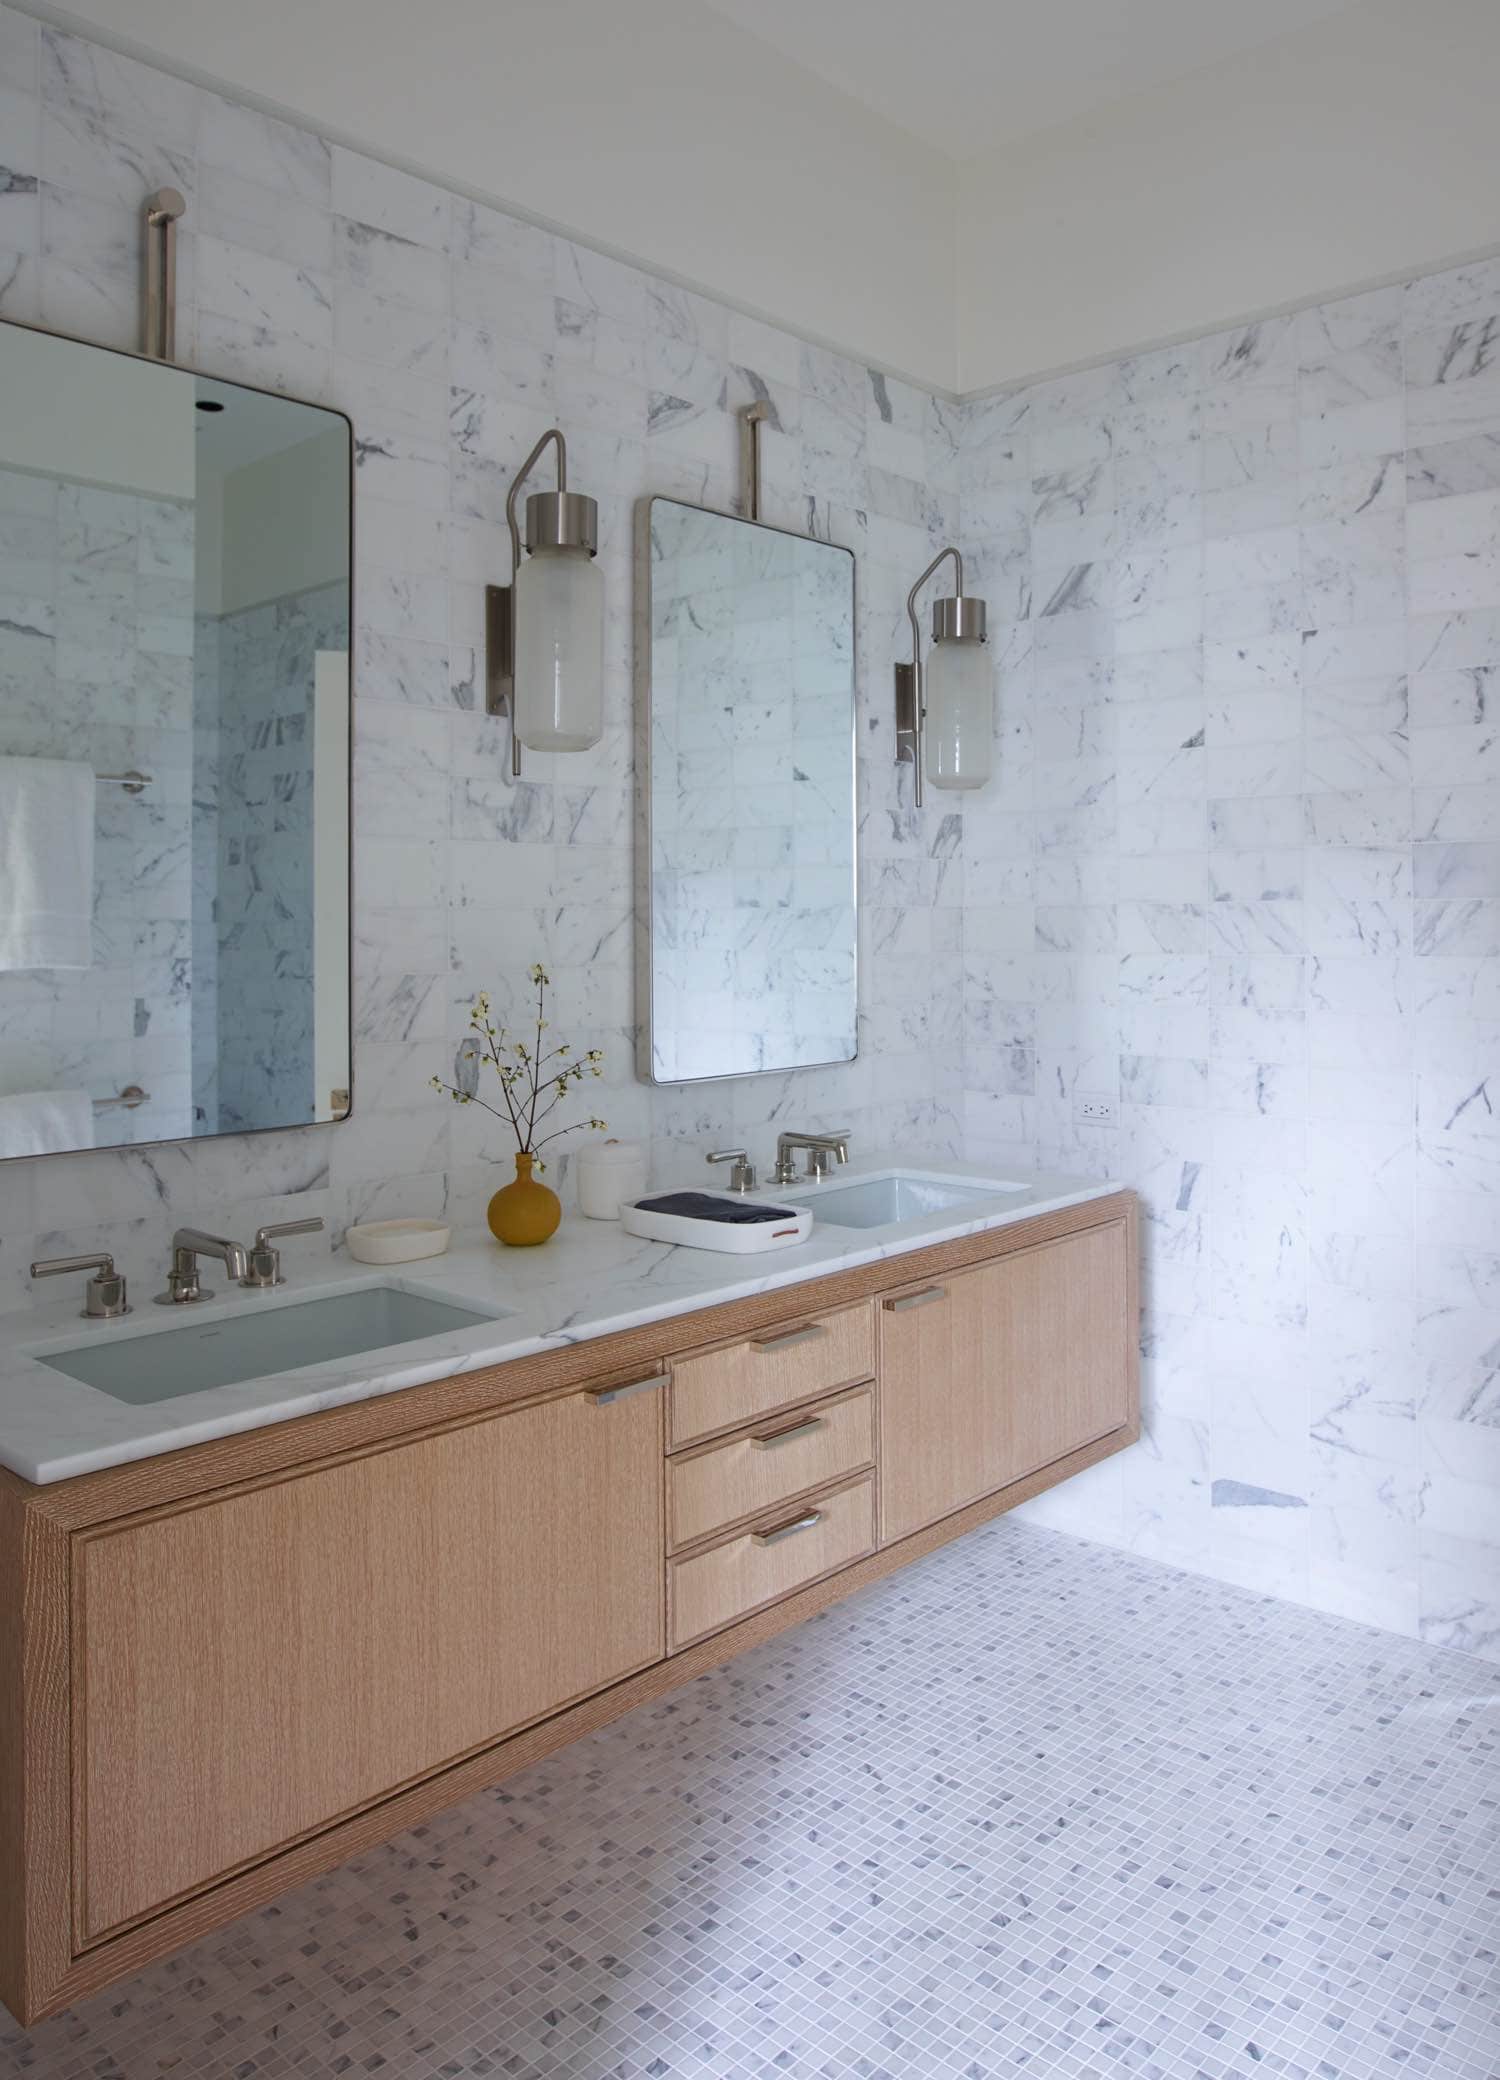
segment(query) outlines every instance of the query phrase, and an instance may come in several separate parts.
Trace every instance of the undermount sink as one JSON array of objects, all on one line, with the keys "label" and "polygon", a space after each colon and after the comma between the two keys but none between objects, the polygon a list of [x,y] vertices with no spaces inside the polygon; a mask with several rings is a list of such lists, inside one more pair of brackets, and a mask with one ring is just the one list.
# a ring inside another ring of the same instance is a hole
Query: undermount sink
[{"label": "undermount sink", "polygon": [[34,1359],[123,1402],[140,1406],[394,1346],[406,1345],[504,1318],[510,1309],[481,1310],[392,1284],[376,1281],[317,1297],[245,1307],[200,1320],[173,1319],[152,1330],[124,1331],[116,1341],[100,1338],[69,1347],[32,1350]]},{"label": "undermount sink", "polygon": [[826,1183],[799,1195],[788,1194],[788,1203],[810,1207],[818,1221],[837,1226],[867,1228],[888,1225],[962,1207],[982,1207],[986,1202],[1028,1189],[1024,1183],[1005,1180],[968,1180],[910,1170],[891,1169],[846,1184]]}]

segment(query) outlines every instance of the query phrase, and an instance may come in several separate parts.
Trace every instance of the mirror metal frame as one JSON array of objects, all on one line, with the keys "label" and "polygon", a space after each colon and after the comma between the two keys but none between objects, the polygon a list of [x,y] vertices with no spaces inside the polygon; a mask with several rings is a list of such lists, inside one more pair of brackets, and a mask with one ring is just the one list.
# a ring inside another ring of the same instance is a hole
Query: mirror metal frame
[{"label": "mirror metal frame", "polygon": [[[859,1057],[860,960],[859,941],[858,602],[858,559],[854,549],[794,529],[776,526],[746,512],[734,512],[654,492],[637,501],[635,516],[633,611],[635,697],[634,718],[635,815],[634,940],[637,1080],[659,1088],[678,1088],[848,1065]],[[854,1031],[850,1054],[822,1061],[727,1072],[722,1076],[664,1079],[655,1075],[653,1042],[655,1029],[652,816],[652,653],[651,514],[659,502],[840,552],[849,558],[851,642],[850,693],[850,811],[852,838],[850,874],[854,921],[853,970]]]},{"label": "mirror metal frame", "polygon": [[138,350],[103,344],[39,324],[0,316],[0,328],[27,332],[194,378],[200,377],[343,419],[348,431],[347,543],[349,611],[349,692],[346,791],[349,839],[346,879],[347,946],[346,951],[346,983],[350,1008],[348,1074],[345,1107],[328,1120],[296,1121],[203,1134],[9,1157],[0,1155],[0,1162],[39,1162],[58,1158],[122,1153],[164,1146],[190,1146],[195,1143],[337,1126],[352,1116],[355,1102],[354,993],[354,862],[355,842],[354,799],[356,581],[355,548],[355,492],[357,461],[357,436],[352,418],[342,408],[211,371],[188,362],[169,360]]}]

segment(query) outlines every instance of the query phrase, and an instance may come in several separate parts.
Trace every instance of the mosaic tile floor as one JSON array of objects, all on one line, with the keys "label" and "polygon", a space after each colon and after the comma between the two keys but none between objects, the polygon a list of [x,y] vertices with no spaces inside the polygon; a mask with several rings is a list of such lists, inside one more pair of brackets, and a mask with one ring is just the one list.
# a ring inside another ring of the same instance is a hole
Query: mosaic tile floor
[{"label": "mosaic tile floor", "polygon": [[0,2073],[58,2080],[277,2080],[324,2075],[535,2080],[944,2080],[1026,2075],[1071,2080],[1375,2080],[1390,2075],[1495,2080],[1500,2068],[1500,1670],[1018,1524],[1000,1522],[471,1802],[32,2033],[0,2032]]}]

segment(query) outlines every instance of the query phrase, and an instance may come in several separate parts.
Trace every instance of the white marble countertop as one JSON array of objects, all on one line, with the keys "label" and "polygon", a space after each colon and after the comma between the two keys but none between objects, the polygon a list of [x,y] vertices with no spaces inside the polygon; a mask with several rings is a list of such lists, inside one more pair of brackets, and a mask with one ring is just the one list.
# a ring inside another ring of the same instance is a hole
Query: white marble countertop
[{"label": "white marble countertop", "polygon": [[[538,1250],[509,1250],[489,1241],[466,1240],[440,1257],[389,1269],[358,1264],[339,1253],[303,1271],[289,1252],[286,1284],[268,1293],[225,1288],[218,1264],[204,1260],[205,1279],[218,1296],[181,1314],[195,1323],[289,1305],[335,1291],[385,1283],[496,1314],[496,1319],[424,1340],[141,1405],[125,1402],[40,1362],[38,1353],[120,1341],[169,1329],[179,1319],[137,1294],[130,1317],[90,1324],[80,1318],[82,1279],[67,1283],[63,1299],[0,1316],[0,1463],[39,1485],[153,1455],[784,1287],[1085,1202],[1121,1188],[1040,1172],[1003,1197],[881,1227],[859,1229],[819,1222],[807,1243],[762,1254],[736,1256],[633,1238],[618,1225],[569,1214],[554,1239]],[[931,1176],[982,1183],[995,1173],[949,1160],[932,1162],[873,1155],[836,1172],[827,1190],[899,1164]],[[800,1185],[784,1197],[816,1206],[817,1186]]]}]

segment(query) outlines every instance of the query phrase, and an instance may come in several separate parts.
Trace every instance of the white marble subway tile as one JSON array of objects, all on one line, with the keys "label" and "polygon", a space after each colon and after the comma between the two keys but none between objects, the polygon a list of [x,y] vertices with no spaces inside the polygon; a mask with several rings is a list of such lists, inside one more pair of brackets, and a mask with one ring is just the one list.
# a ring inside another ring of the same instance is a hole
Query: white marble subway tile
[{"label": "white marble subway tile", "polygon": [[197,240],[197,299],[202,310],[235,321],[271,339],[290,339],[324,349],[331,343],[333,286],[328,278],[270,256],[201,234]]},{"label": "white marble subway tile", "polygon": [[333,220],[334,278],[340,288],[350,287],[376,291],[391,302],[436,315],[446,315],[449,283],[449,264],[445,253],[388,231],[341,215]]},{"label": "white marble subway tile", "polygon": [[1414,510],[1425,501],[1449,499],[1495,491],[1500,482],[1500,434],[1492,433],[1411,449],[1405,457],[1406,498]]},{"label": "white marble subway tile", "polygon": [[452,208],[448,194],[433,184],[335,144],[331,152],[329,202],[337,216],[385,232],[395,239],[442,250],[449,245]]},{"label": "white marble subway tile", "polygon": [[[456,195],[448,198],[449,244],[454,260],[494,268],[511,277],[531,280],[557,290],[560,276],[560,242],[551,232],[476,201]],[[416,237],[423,221],[415,201],[399,190],[386,189],[383,206],[387,212],[399,208],[408,227],[405,235]],[[385,228],[401,230],[401,222],[387,222]]]},{"label": "white marble subway tile", "polygon": [[195,223],[205,234],[279,259],[295,267],[326,276],[332,272],[332,220],[324,207],[248,178],[228,168],[203,165],[192,179]]},{"label": "white marble subway tile", "polygon": [[1420,787],[1413,791],[1413,832],[1420,841],[1483,841],[1500,837],[1500,787],[1493,783],[1477,786]]},{"label": "white marble subway tile", "polygon": [[333,343],[337,354],[412,377],[443,381],[447,371],[447,320],[441,312],[401,305],[377,291],[343,282],[333,296]]},{"label": "white marble subway tile", "polygon": [[1490,1541],[1457,1538],[1423,1525],[1420,1540],[1420,1635],[1427,1644],[1449,1646],[1493,1660],[1500,1654],[1500,1547]]},{"label": "white marble subway tile", "polygon": [[[1404,444],[1405,402],[1398,385],[1395,393],[1375,394],[1356,402],[1321,402],[1344,388],[1352,393],[1359,380],[1378,381],[1370,365],[1370,357],[1362,353],[1345,359],[1345,378],[1336,378],[1330,370],[1328,383],[1309,385],[1309,378],[1303,378],[1302,416],[1298,425],[1299,456],[1305,471],[1322,473],[1341,468],[1379,469],[1380,460],[1393,454]],[[1395,358],[1398,369],[1401,361],[1398,349]],[[1348,381],[1347,372],[1359,372]],[[1312,402],[1306,395],[1311,386]]]},{"label": "white marble subway tile", "polygon": [[1419,332],[1445,322],[1457,322],[1500,310],[1500,260],[1492,258],[1416,278],[1405,285],[1403,300],[1403,327],[1408,332]]},{"label": "white marble subway tile", "polygon": [[1408,333],[1406,344],[1408,437],[1414,446],[1482,435],[1500,430],[1500,310],[1492,310],[1488,315]]},{"label": "white marble subway tile", "polygon": [[[35,145],[25,163],[55,186],[77,193],[148,193],[161,184],[193,188],[196,170],[192,141],[169,143],[156,130],[139,134],[115,129],[86,106],[63,97],[40,103],[39,148]],[[0,115],[13,118],[16,112],[13,99]],[[16,134],[6,128],[7,152],[11,134],[25,138],[25,129]]]},{"label": "white marble subway tile", "polygon": [[43,25],[40,42],[42,102],[66,109],[96,125],[158,139],[163,145],[192,152],[198,120],[199,91],[189,83],[152,66],[60,30]]},{"label": "white marble subway tile", "polygon": [[[40,197],[39,312],[48,327],[113,346],[134,347],[139,333],[139,265],[136,245],[138,226],[134,212],[122,198],[83,196],[42,182]],[[191,256],[192,239],[186,236],[179,241],[179,257]]]},{"label": "white marble subway tile", "polygon": [[307,203],[330,204],[333,148],[312,130],[303,129],[213,93],[203,93],[198,126],[198,154],[205,165],[222,166],[265,186],[285,191]]},{"label": "white marble subway tile", "polygon": [[1414,946],[1418,955],[1446,955],[1500,957],[1500,898],[1466,898],[1458,899],[1418,899],[1414,904]]}]

